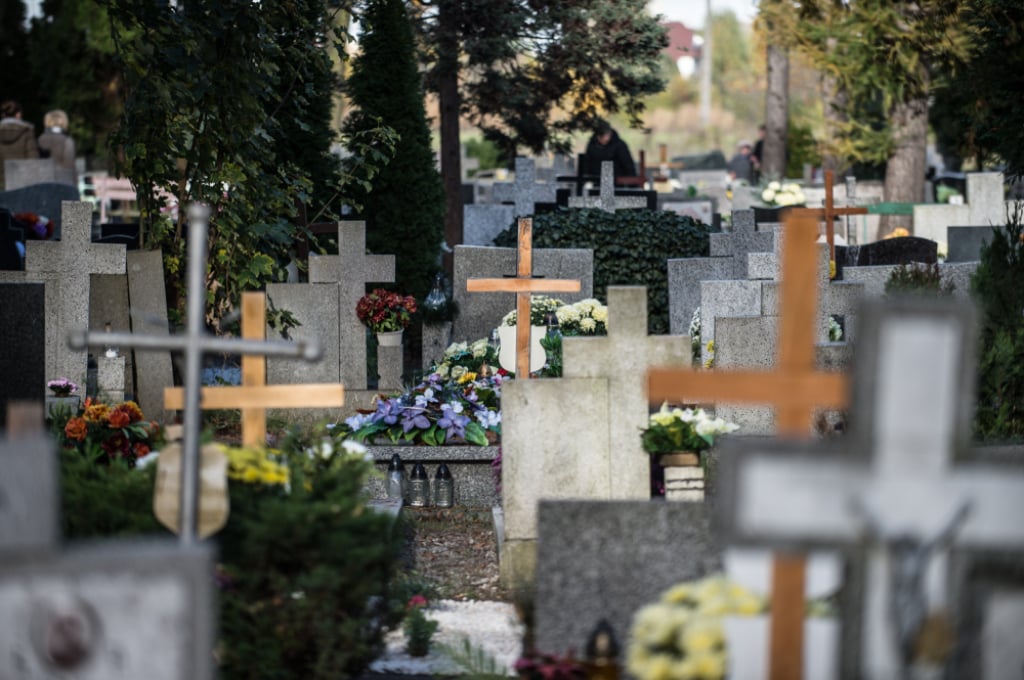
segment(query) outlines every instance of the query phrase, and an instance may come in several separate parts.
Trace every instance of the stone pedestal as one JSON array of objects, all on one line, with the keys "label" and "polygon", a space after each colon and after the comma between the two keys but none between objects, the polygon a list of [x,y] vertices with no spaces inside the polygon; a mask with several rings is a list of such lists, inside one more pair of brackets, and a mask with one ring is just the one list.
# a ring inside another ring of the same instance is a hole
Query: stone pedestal
[{"label": "stone pedestal", "polygon": [[396,346],[387,346],[378,344],[377,352],[378,390],[402,390],[403,348],[400,344]]},{"label": "stone pedestal", "polygon": [[435,362],[439,362],[442,358],[445,350],[451,343],[453,323],[450,321],[434,324],[424,324],[422,328],[422,346],[421,355],[422,367],[425,371],[430,368]]},{"label": "stone pedestal", "polygon": [[125,393],[125,356],[108,356],[104,355],[97,358],[97,386],[100,397],[105,401],[112,404],[124,401]]}]

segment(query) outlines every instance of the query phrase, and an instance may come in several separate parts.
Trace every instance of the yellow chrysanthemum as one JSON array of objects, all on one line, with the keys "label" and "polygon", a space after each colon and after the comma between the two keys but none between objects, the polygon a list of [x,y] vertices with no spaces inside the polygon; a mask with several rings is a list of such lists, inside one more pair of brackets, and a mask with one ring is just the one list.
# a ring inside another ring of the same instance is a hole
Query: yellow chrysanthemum
[{"label": "yellow chrysanthemum", "polygon": [[475,380],[477,378],[477,374],[471,371],[467,371],[467,372],[461,375],[457,380],[458,384],[461,384]]},{"label": "yellow chrysanthemum", "polygon": [[724,645],[724,633],[719,618],[709,618],[694,621],[683,630],[679,637],[679,644],[685,651],[689,655],[708,653]]}]

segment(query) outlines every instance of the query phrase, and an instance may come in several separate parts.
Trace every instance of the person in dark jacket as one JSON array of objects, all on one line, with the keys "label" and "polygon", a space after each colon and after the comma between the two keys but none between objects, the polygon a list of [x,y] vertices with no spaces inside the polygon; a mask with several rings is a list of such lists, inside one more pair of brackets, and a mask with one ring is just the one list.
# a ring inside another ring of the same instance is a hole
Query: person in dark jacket
[{"label": "person in dark jacket", "polygon": [[32,159],[40,157],[35,137],[35,127],[29,123],[22,121],[22,111],[20,105],[11,99],[0,104],[0,188],[6,188],[4,173],[4,160]]},{"label": "person in dark jacket", "polygon": [[599,177],[601,173],[601,164],[606,161],[612,161],[614,165],[613,171],[616,182],[623,177],[636,177],[636,168],[627,144],[620,138],[615,130],[605,121],[601,120],[597,125],[594,132],[587,145],[584,158],[584,173]]}]

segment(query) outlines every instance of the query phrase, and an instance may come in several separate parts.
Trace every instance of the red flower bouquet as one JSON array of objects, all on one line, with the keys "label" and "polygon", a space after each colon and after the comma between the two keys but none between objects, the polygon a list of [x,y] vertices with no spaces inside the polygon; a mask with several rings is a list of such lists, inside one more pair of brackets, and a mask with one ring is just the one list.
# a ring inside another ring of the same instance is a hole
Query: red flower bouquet
[{"label": "red flower bouquet", "polygon": [[417,311],[416,300],[411,296],[403,296],[393,292],[382,289],[376,289],[360,299],[356,307],[356,312],[360,321],[376,333],[404,330],[411,323],[412,315]]}]

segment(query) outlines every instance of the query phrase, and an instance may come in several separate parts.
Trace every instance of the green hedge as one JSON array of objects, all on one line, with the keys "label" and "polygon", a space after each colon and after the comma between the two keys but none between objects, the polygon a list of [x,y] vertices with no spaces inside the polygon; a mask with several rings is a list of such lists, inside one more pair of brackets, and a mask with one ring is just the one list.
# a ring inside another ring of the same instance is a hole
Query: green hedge
[{"label": "green hedge", "polygon": [[[382,649],[383,626],[395,625],[401,618],[401,606],[387,592],[397,569],[402,533],[387,516],[367,510],[359,492],[373,467],[362,456],[338,453],[328,458],[312,457],[297,448],[286,454],[290,473],[289,487],[230,481],[230,516],[226,527],[215,537],[218,547],[217,581],[219,606],[218,675],[226,679],[346,678],[358,676]],[[65,535],[70,539],[167,533],[152,516],[154,466],[139,471],[119,460],[100,466],[69,450],[61,456],[62,504]]]},{"label": "green hedge", "polygon": [[[667,259],[708,256],[710,227],[691,218],[666,211],[622,210],[611,213],[598,209],[562,209],[555,212],[535,216],[533,220],[533,248],[591,248],[594,253],[594,296],[607,301],[606,289],[610,285],[643,285],[647,287],[648,303],[648,327],[650,333],[664,334],[669,332],[669,319]],[[496,246],[516,247],[517,227],[513,225],[493,240]]]}]

